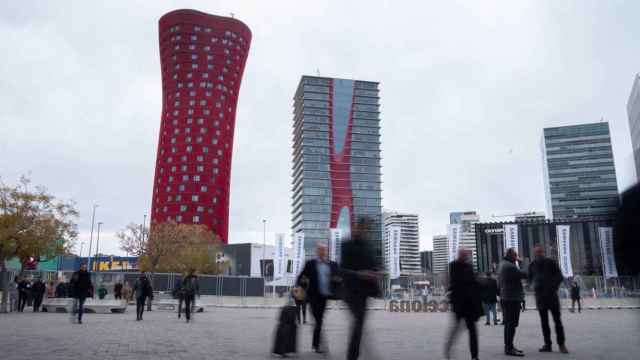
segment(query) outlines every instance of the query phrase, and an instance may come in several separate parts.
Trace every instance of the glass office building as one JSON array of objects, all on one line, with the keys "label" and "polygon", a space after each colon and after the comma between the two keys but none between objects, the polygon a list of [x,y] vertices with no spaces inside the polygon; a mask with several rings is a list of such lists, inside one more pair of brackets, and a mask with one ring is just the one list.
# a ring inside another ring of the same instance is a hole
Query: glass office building
[{"label": "glass office building", "polygon": [[609,126],[606,122],[549,128],[544,129],[542,144],[543,167],[547,209],[547,216],[551,219],[568,219],[586,216],[603,216],[615,214],[618,203],[618,191]]},{"label": "glass office building", "polygon": [[329,240],[330,229],[340,229],[343,239],[349,239],[356,223],[367,221],[366,237],[376,249],[380,262],[382,240],[379,94],[377,82],[351,80],[310,76],[302,76],[294,98],[292,229],[293,233],[303,232],[305,237],[305,249],[307,257],[313,256],[316,242]]}]

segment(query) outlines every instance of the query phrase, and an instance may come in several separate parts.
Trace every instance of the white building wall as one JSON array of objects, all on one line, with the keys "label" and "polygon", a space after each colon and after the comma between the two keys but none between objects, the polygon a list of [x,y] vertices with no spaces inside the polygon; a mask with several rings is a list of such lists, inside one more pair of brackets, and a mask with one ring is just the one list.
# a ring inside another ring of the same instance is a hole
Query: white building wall
[{"label": "white building wall", "polygon": [[[389,226],[396,225],[401,227],[400,255],[401,271],[402,275],[421,274],[419,247],[419,218],[417,214],[413,214],[396,212],[386,212],[383,214],[385,231]],[[389,263],[390,245],[386,236],[384,238],[383,250],[387,271],[389,268]]]}]

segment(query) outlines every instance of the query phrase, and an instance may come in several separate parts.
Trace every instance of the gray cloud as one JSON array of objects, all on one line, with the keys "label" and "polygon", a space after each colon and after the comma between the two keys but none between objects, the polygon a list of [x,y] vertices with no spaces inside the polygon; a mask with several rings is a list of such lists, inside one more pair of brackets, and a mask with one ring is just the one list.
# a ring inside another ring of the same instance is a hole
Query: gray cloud
[{"label": "gray cloud", "polygon": [[611,124],[619,186],[625,188],[635,181],[631,164],[631,150],[625,106],[640,56],[635,36],[640,30],[640,4],[605,2],[503,1],[467,2],[411,2],[333,1],[320,4],[303,2],[165,2],[34,2],[4,2],[0,6],[0,32],[3,38],[3,56],[0,62],[0,174],[6,183],[31,170],[34,182],[44,184],[59,197],[75,199],[82,214],[79,224],[83,234],[89,232],[91,202],[99,202],[98,217],[105,225],[105,249],[118,250],[112,234],[131,221],[140,221],[149,210],[161,106],[157,21],[162,14],[176,8],[192,8],[223,15],[233,12],[252,29],[254,37],[240,95],[233,160],[231,206],[231,242],[262,241],[262,218],[268,219],[269,240],[275,232],[289,233],[291,204],[292,96],[302,73],[380,81],[382,109],[383,193],[385,208],[416,212],[421,216],[421,245],[430,248],[432,234],[444,233],[449,210],[478,210],[486,221],[492,214],[544,209],[539,142],[542,127],[597,121],[603,116]]}]

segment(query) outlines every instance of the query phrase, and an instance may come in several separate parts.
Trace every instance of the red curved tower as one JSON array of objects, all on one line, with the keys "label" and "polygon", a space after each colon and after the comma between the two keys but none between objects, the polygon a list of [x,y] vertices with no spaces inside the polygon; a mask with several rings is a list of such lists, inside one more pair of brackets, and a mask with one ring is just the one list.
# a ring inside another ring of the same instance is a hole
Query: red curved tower
[{"label": "red curved tower", "polygon": [[163,104],[155,173],[151,214],[153,223],[174,220],[179,223],[207,225],[224,243],[228,243],[228,225],[230,176],[237,100],[251,39],[251,30],[243,23],[233,18],[212,15],[192,10],[177,10],[165,14],[159,21],[159,39],[162,75]]}]

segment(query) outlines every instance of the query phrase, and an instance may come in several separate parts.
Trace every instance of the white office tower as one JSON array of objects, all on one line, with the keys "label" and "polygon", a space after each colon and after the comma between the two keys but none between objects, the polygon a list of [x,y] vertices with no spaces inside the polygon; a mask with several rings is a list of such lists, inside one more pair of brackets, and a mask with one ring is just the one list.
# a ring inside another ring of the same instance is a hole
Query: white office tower
[{"label": "white office tower", "polygon": [[446,273],[448,272],[448,235],[435,235],[433,238],[433,268],[432,272],[435,274]]},{"label": "white office tower", "polygon": [[[419,247],[419,219],[417,214],[412,214],[396,212],[387,212],[383,213],[385,233],[393,226],[397,226],[401,229],[400,242],[400,261],[401,275],[410,275],[421,274]],[[384,250],[385,264],[389,270],[391,248],[389,239],[385,235],[384,240]]]}]

